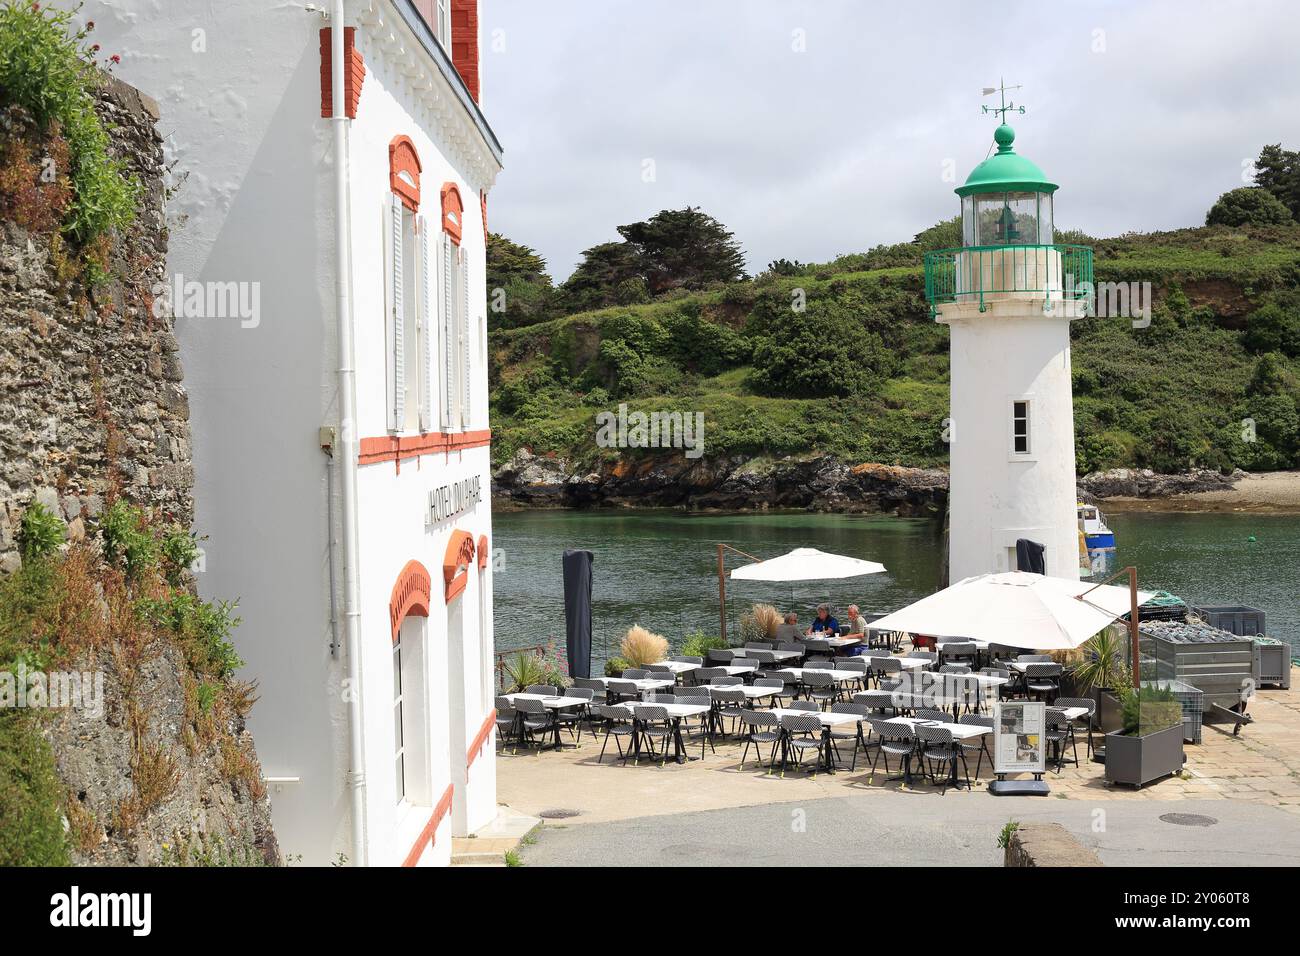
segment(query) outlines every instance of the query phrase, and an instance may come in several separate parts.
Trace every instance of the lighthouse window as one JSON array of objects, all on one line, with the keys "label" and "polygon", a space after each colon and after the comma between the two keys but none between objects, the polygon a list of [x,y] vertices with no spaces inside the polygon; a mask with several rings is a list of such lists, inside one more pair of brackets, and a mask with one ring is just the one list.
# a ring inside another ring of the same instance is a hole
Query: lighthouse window
[{"label": "lighthouse window", "polygon": [[1029,402],[1024,400],[1013,401],[1012,434],[1013,453],[1020,455],[1030,454],[1029,425]]},{"label": "lighthouse window", "polygon": [[393,686],[394,696],[393,709],[395,748],[396,794],[399,803],[406,798],[405,749],[402,679],[401,640],[399,632],[399,640],[394,644],[392,653],[393,673]]}]

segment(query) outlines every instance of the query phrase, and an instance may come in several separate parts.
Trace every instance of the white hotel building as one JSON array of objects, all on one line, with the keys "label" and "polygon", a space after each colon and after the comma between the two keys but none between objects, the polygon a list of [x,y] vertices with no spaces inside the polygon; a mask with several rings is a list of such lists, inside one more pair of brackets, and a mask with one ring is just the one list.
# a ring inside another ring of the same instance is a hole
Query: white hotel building
[{"label": "white hotel building", "polygon": [[480,50],[477,0],[316,0],[316,4],[191,0],[93,0],[83,9],[106,53],[121,53],[120,77],[160,101],[160,129],[176,169],[169,272],[200,283],[258,283],[259,316],[177,315],[195,443],[197,530],[207,536],[200,586],[205,598],[239,599],[238,649],[261,693],[249,719],[272,800],[274,825],[282,850],[308,864],[425,865],[449,862],[452,836],[471,834],[496,814],[492,656],[492,581],[484,275],[487,195],[501,167],[501,149],[478,103]]}]

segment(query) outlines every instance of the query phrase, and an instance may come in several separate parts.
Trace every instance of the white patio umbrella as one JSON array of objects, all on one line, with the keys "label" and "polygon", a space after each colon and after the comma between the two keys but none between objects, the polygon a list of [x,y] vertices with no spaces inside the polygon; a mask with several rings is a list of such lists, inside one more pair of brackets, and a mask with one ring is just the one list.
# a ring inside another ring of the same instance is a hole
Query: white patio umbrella
[{"label": "white patio umbrella", "polygon": [[[968,578],[871,623],[874,629],[953,637],[964,637],[1033,650],[1067,649],[1080,645],[1130,609],[1131,597],[1129,588],[1055,578],[1021,571],[987,574]],[[1154,596],[1149,592],[1137,591],[1139,605]]]},{"label": "white patio umbrella", "polygon": [[782,556],[749,564],[733,569],[729,574],[733,579],[762,581],[785,582],[847,578],[884,572],[886,568],[882,564],[852,557],[827,553],[813,548],[798,548]]}]

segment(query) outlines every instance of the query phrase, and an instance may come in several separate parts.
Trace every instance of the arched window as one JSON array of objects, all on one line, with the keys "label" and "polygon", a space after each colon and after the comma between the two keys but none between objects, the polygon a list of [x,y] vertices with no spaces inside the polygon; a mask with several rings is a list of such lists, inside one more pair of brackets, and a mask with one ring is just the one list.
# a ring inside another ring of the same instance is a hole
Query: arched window
[{"label": "arched window", "polygon": [[458,188],[454,183],[445,182],[441,190],[442,218],[442,228],[458,245],[462,240],[464,206]]},{"label": "arched window", "polygon": [[445,600],[449,603],[464,591],[468,580],[468,568],[473,562],[475,554],[475,545],[473,536],[465,531],[457,529],[452,532],[445,554],[443,568],[445,588]]},{"label": "arched window", "polygon": [[410,138],[400,134],[389,143],[390,187],[393,193],[400,197],[404,205],[413,212],[417,211],[420,204],[420,177],[422,169],[418,155]]}]

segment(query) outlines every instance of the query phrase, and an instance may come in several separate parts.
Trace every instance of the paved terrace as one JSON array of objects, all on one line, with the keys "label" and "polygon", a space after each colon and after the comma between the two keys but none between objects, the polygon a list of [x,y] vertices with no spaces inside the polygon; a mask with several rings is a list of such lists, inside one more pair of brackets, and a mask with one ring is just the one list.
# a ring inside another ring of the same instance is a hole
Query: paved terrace
[{"label": "paved terrace", "polygon": [[[941,797],[939,787],[915,779],[910,789],[898,781],[886,782],[882,763],[873,778],[859,753],[857,770],[832,774],[790,770],[783,777],[767,773],[751,752],[743,770],[740,766],[741,745],[732,738],[715,741],[716,752],[683,765],[650,763],[619,765],[612,738],[603,763],[596,763],[601,743],[584,732],[579,746],[558,751],[501,753],[498,764],[500,802],[532,816],[555,810],[579,811],[563,825],[576,827],[666,815],[870,795],[916,812],[959,818],[963,807],[983,818],[988,812],[1006,821],[1008,799],[991,796],[985,789],[993,774],[986,758],[978,780],[973,778],[975,759],[970,759],[974,790],[949,790]],[[1045,774],[1053,796],[1027,801],[1039,805],[1065,800],[1083,801],[1089,809],[1108,802],[1195,802],[1202,812],[1209,801],[1232,801],[1274,807],[1300,828],[1300,756],[1300,675],[1293,670],[1293,690],[1261,690],[1249,708],[1255,721],[1234,738],[1230,724],[1205,724],[1202,743],[1185,745],[1187,760],[1181,777],[1166,778],[1139,790],[1106,784],[1103,767],[1086,759],[1083,737],[1079,743],[1080,765]],[[687,750],[698,757],[700,744],[692,737]]]}]

